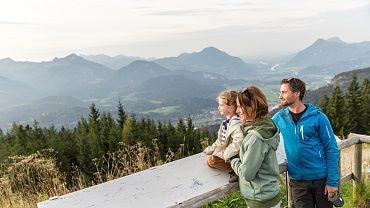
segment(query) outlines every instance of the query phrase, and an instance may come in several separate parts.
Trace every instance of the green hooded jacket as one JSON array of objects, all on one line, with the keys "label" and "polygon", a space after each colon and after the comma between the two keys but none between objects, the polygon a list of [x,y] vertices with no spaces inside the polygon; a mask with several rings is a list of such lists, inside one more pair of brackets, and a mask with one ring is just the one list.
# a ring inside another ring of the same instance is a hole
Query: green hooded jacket
[{"label": "green hooded jacket", "polygon": [[280,202],[279,191],[279,169],[275,151],[277,150],[279,143],[279,132],[276,126],[273,122],[270,117],[266,117],[252,124],[243,126],[243,132],[245,136],[242,142],[239,153],[239,158],[234,158],[231,162],[231,167],[239,177],[239,185],[241,193],[245,198],[249,207],[254,208],[271,207]]}]

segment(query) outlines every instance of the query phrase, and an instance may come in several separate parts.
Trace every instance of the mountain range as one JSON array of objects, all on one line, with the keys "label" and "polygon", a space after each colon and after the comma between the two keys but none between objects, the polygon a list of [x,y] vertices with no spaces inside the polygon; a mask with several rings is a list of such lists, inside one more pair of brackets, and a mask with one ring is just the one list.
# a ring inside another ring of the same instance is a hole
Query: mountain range
[{"label": "mountain range", "polygon": [[[217,93],[224,89],[241,89],[248,84],[255,84],[271,91],[278,91],[279,79],[291,76],[302,76],[307,83],[313,84],[318,80],[317,85],[321,86],[325,84],[322,74],[331,78],[338,72],[352,70],[364,66],[370,66],[370,42],[354,43],[346,43],[337,38],[333,38],[326,40],[320,39],[298,53],[285,63],[275,63],[256,65],[248,63],[237,57],[231,55],[214,47],[205,48],[199,52],[183,53],[177,56],[158,59],[147,59],[138,57],[97,55],[93,56],[71,54],[65,57],[43,62],[23,62],[15,61],[10,58],[0,59],[0,128],[9,128],[12,122],[30,123],[35,118],[41,125],[72,126],[82,116],[87,117],[90,103],[95,103],[101,110],[110,112],[114,115],[118,101],[122,102],[126,111],[134,113],[139,116],[149,116],[155,119],[162,119],[175,120],[179,117],[190,115],[213,119],[217,104],[215,100]],[[276,95],[272,94],[269,98],[272,103],[277,102]],[[278,66],[275,70],[270,70],[271,66]]]},{"label": "mountain range", "polygon": [[343,41],[337,37],[333,37],[326,40],[322,39],[317,40],[311,45],[305,49],[296,54],[286,65],[288,67],[292,67],[301,68],[300,73],[306,75],[314,73],[315,74],[323,74],[334,75],[348,70],[349,69],[357,69],[366,67],[370,65],[370,41],[366,41],[357,43],[347,43]]}]

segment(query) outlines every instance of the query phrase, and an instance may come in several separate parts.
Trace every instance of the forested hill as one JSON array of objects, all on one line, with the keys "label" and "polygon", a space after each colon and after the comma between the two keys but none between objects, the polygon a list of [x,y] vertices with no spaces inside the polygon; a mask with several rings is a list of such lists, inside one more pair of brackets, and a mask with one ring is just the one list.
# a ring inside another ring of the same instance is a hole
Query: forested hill
[{"label": "forested hill", "polygon": [[353,77],[353,75],[356,75],[357,81],[360,85],[362,85],[361,84],[365,78],[370,78],[370,67],[359,69],[344,72],[336,75],[331,81],[328,85],[319,88],[315,90],[310,90],[306,92],[305,98],[305,102],[311,102],[309,103],[319,104],[320,101],[326,96],[330,96],[333,92],[336,85],[338,85],[342,91],[345,91],[348,87],[352,81]]}]

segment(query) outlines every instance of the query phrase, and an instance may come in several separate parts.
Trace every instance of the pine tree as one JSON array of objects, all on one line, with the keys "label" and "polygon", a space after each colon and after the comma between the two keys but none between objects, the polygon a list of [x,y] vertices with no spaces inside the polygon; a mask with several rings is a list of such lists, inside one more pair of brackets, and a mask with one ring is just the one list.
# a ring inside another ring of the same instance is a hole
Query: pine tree
[{"label": "pine tree", "polygon": [[198,138],[195,132],[193,122],[190,115],[188,115],[187,122],[186,136],[187,140],[187,146],[189,153],[189,155],[195,153],[199,152],[201,148],[200,142],[200,138]]},{"label": "pine tree", "polygon": [[362,83],[361,90],[361,105],[363,114],[362,115],[362,127],[361,127],[363,131],[361,133],[363,134],[370,135],[370,83],[368,78],[365,78]]},{"label": "pine tree", "polygon": [[10,139],[14,141],[11,152],[15,154],[21,155],[25,155],[28,154],[27,148],[28,144],[27,137],[27,133],[25,129],[22,124],[18,124],[14,122],[8,134],[8,136]]},{"label": "pine tree", "polygon": [[329,109],[329,98],[326,94],[323,99],[320,101],[319,105],[322,111],[330,118],[330,113],[328,107]]},{"label": "pine tree", "polygon": [[118,103],[117,109],[118,115],[117,122],[120,129],[123,129],[123,126],[125,122],[127,119],[127,115],[123,108],[123,106],[120,100]]},{"label": "pine tree", "polygon": [[[162,125],[162,124],[159,120],[158,124],[158,128],[157,126],[158,132],[158,143],[160,150],[162,156],[164,156],[166,153],[168,149],[168,141],[167,130],[166,125]],[[163,157],[162,159],[164,159]]]},{"label": "pine tree", "polygon": [[361,122],[362,118],[362,114],[363,114],[361,106],[361,91],[360,87],[358,83],[356,74],[354,73],[352,77],[352,80],[347,90],[346,97],[347,102],[348,106],[346,112],[346,120],[348,121],[346,125],[348,133],[352,132],[353,133],[358,133],[362,132],[362,126]]},{"label": "pine tree", "polygon": [[328,110],[328,116],[331,123],[334,131],[336,135],[344,136],[345,134],[345,125],[343,117],[345,111],[344,107],[344,98],[343,94],[338,85],[336,85],[332,95],[328,103],[328,107],[327,112]]},{"label": "pine tree", "polygon": [[92,124],[97,125],[99,121],[100,113],[98,109],[97,109],[95,104],[93,103],[92,103],[89,108],[90,109],[89,118],[89,122],[94,123]]},{"label": "pine tree", "polygon": [[129,119],[124,123],[124,126],[122,132],[122,142],[126,143],[127,144],[133,144],[133,140],[132,127],[132,121],[133,120]]},{"label": "pine tree", "polygon": [[78,122],[74,133],[76,136],[76,144],[78,152],[77,158],[78,162],[77,166],[81,167],[83,173],[85,173],[89,176],[93,176],[92,175],[94,169],[94,165],[92,161],[93,157],[91,141],[90,142],[89,135],[90,131],[88,122],[83,118],[81,118]]}]

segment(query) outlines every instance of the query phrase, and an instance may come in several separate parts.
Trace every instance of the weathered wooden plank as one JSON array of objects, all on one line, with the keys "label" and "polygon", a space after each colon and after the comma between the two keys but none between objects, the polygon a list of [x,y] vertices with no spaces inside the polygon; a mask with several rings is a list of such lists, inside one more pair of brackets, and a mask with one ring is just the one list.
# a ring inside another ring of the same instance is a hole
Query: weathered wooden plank
[{"label": "weathered wooden plank", "polygon": [[353,173],[348,173],[350,174],[341,177],[340,182],[342,184],[343,184],[353,179]]},{"label": "weathered wooden plank", "polygon": [[76,208],[74,207],[82,208],[109,207],[109,208],[132,207],[170,207],[179,204],[196,196],[204,194],[210,191],[224,186],[228,184],[228,173],[219,171],[208,167],[206,163],[206,155],[202,153],[169,163],[114,180],[62,196],[53,200],[49,200],[38,203],[38,208]]},{"label": "weathered wooden plank", "polygon": [[357,134],[353,133],[350,133],[348,136],[348,138],[344,140],[341,140],[338,144],[339,149],[343,149],[351,146],[358,143],[369,143],[370,145],[370,136],[366,135]]},{"label": "weathered wooden plank", "polygon": [[343,140],[342,139],[339,143],[338,141],[338,147],[339,149],[343,149],[351,146],[355,144],[359,143],[359,138],[357,137],[348,137],[347,139]]},{"label": "weathered wooden plank", "polygon": [[[206,156],[203,152],[195,155],[162,165],[124,177],[61,196],[44,201],[37,204],[38,208],[97,208],[104,207],[115,208],[128,207],[132,208],[139,207],[192,207],[213,201],[232,192],[238,190],[238,183],[229,184],[228,181],[229,176],[227,172],[224,172],[210,168],[206,163]],[[282,169],[286,171],[285,158],[285,152],[278,152],[278,156]]]},{"label": "weathered wooden plank", "polygon": [[229,183],[222,187],[220,187],[216,189],[201,195],[195,197],[178,204],[174,206],[171,206],[171,208],[183,208],[194,207],[198,207],[204,204],[213,202],[222,197],[225,196],[229,195],[231,193],[238,191],[239,189],[238,183]]},{"label": "weathered wooden plank", "polygon": [[370,136],[366,135],[357,134],[353,133],[350,133],[348,137],[350,138],[354,138],[355,137],[359,139],[361,143],[370,143]]}]

